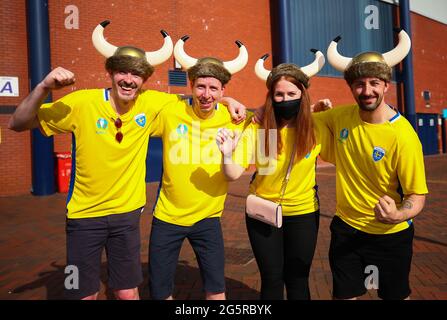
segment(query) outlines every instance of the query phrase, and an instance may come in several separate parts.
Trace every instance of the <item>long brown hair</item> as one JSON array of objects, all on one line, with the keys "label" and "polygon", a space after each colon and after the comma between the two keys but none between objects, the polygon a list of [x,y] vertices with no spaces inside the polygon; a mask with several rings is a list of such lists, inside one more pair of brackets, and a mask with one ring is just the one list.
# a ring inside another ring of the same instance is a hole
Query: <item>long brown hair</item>
[{"label": "long brown hair", "polygon": [[[273,97],[276,84],[283,79],[296,85],[301,91],[301,102],[300,109],[295,119],[295,142],[296,148],[295,161],[299,161],[313,149],[316,143],[316,141],[310,107],[310,98],[307,90],[302,83],[293,77],[288,75],[277,78],[277,80],[272,83],[266,96],[264,117],[262,126],[265,130],[265,141],[266,155],[270,156],[269,141],[269,131],[272,129],[280,130],[280,119],[276,119],[273,107]],[[277,154],[281,153],[283,149],[283,142],[278,131],[277,136]]]}]

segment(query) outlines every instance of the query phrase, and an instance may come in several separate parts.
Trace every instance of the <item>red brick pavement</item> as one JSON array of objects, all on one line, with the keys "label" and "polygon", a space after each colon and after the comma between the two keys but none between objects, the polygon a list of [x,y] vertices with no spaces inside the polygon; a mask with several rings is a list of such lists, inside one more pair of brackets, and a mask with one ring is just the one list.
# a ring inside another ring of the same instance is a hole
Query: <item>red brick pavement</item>
[{"label": "red brick pavement", "polygon": [[[35,197],[30,195],[0,198],[1,223],[0,228],[0,299],[61,299],[64,280],[65,255],[64,212],[65,194],[57,194],[46,197]],[[425,157],[428,183],[430,193],[424,211],[416,218],[413,266],[411,271],[412,299],[422,299],[447,300],[447,212],[445,208],[445,201],[447,186],[447,155]],[[256,263],[253,258],[245,228],[243,213],[249,175],[245,175],[239,181],[231,183],[225,211],[222,219],[225,240],[227,293],[229,299],[257,299],[260,287],[260,281]],[[323,300],[331,298],[331,276],[327,255],[330,236],[328,226],[334,210],[335,175],[333,167],[319,167],[317,176],[321,206],[321,217],[319,237],[310,277],[310,284],[312,299]],[[182,249],[176,275],[176,283],[175,296],[179,299],[202,299],[200,275],[194,255],[189,244],[185,243]],[[151,217],[150,212],[155,199],[157,184],[148,184],[148,203],[141,222],[142,242],[142,257],[145,282],[141,287],[142,299],[149,299],[147,285],[148,239]],[[111,298],[104,285],[106,277],[106,267],[103,259],[101,299]],[[377,299],[375,291],[371,291],[361,299]]]}]

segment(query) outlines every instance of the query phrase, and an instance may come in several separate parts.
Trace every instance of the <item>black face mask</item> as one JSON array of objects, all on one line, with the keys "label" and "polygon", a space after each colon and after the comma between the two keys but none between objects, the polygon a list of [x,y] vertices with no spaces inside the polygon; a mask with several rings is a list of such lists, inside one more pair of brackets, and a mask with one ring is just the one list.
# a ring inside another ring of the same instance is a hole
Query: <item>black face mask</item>
[{"label": "black face mask", "polygon": [[290,100],[286,101],[278,102],[273,101],[273,105],[274,111],[276,117],[281,118],[285,120],[289,120],[296,116],[299,112],[300,108],[301,99],[296,99],[294,100]]}]

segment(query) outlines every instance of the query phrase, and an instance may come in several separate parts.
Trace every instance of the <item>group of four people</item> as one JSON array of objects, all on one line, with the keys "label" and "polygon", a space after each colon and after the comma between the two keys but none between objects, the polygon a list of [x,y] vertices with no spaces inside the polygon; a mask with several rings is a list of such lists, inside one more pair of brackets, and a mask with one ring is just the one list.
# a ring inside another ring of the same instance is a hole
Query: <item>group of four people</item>
[{"label": "group of four people", "polygon": [[[131,46],[115,47],[104,39],[103,32],[108,21],[96,26],[93,35],[94,46],[106,57],[105,67],[111,80],[111,88],[75,91],[52,103],[42,104],[49,91],[74,84],[74,74],[61,67],[53,69],[20,104],[10,120],[9,128],[18,131],[39,127],[46,136],[70,131],[73,136],[74,173],[67,201],[67,263],[79,269],[79,289],[66,290],[67,298],[94,299],[98,296],[101,255],[105,247],[108,260],[109,285],[118,299],[139,299],[138,287],[142,282],[139,223],[141,213],[146,202],[145,160],[149,136],[160,136],[163,141],[163,173],[160,191],[154,211],[149,248],[149,280],[152,299],[172,299],[176,266],[183,241],[187,237],[196,255],[207,299],[225,299],[224,248],[220,221],[228,188],[228,180],[237,179],[251,162],[256,165],[256,173],[250,185],[250,192],[269,200],[281,201],[285,225],[278,229],[246,216],[247,232],[261,274],[261,299],[283,299],[284,285],[289,299],[310,299],[308,280],[318,234],[319,210],[315,170],[317,156],[335,164],[337,179],[337,208],[331,227],[332,236],[329,255],[333,278],[333,297],[341,299],[354,298],[365,293],[364,270],[367,265],[377,265],[380,279],[379,296],[384,299],[404,299],[410,296],[409,273],[411,264],[413,229],[412,218],[421,211],[427,191],[421,145],[414,131],[405,119],[385,102],[384,95],[389,87],[392,65],[400,62],[410,50],[401,44],[387,54],[359,55],[351,59],[328,52],[329,62],[343,72],[357,104],[312,114],[308,90],[310,77],[316,74],[324,63],[323,55],[315,50],[315,61],[303,69],[293,64],[280,64],[270,72],[263,68],[263,59],[256,65],[257,74],[266,81],[268,91],[262,113],[258,113],[257,124],[245,117],[245,108],[233,99],[224,96],[224,90],[232,75],[242,69],[248,61],[246,47],[238,41],[239,55],[233,61],[223,62],[215,58],[194,59],[183,51],[184,37],[174,47],[168,34],[163,32],[164,46],[156,52],[148,52]],[[188,73],[192,94],[191,102],[174,95],[141,88],[156,66],[167,60],[172,52]],[[290,179],[283,194],[280,187],[290,163]]]}]

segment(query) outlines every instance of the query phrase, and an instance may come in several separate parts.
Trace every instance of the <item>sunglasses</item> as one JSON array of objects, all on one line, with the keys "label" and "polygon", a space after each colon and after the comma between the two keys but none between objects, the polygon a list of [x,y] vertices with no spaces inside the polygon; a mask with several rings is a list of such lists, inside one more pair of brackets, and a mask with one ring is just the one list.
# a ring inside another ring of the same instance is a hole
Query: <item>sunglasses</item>
[{"label": "sunglasses", "polygon": [[122,122],[120,118],[116,118],[118,119],[114,120],[114,124],[117,130],[117,132],[115,136],[116,141],[120,144],[123,138],[123,134],[120,130],[122,126]]}]

